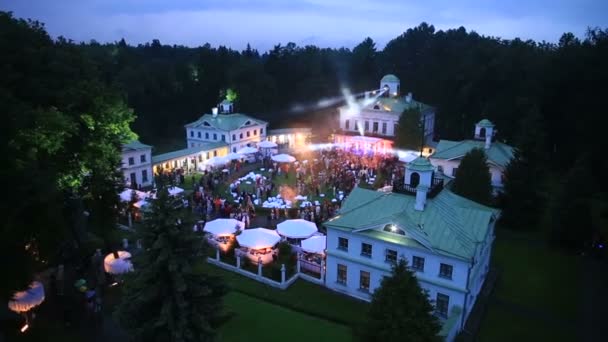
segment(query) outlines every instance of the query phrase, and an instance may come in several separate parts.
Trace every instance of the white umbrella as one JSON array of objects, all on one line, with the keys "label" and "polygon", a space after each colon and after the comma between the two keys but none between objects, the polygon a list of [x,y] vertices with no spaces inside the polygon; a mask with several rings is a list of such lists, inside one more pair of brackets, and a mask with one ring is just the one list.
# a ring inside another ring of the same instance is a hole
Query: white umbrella
[{"label": "white umbrella", "polygon": [[257,144],[257,146],[261,148],[273,148],[277,147],[277,144],[273,142],[269,141],[263,141]]},{"label": "white umbrella", "polygon": [[18,292],[14,294],[12,300],[9,301],[8,304],[9,309],[16,312],[26,312],[39,305],[44,301],[45,297],[44,287],[43,284],[37,281],[34,281],[27,290]]},{"label": "white umbrella", "polygon": [[174,196],[179,194],[185,191],[184,190],[184,189],[174,186],[172,188],[171,186],[168,190],[169,195]]},{"label": "white umbrella", "polygon": [[323,254],[325,249],[326,249],[326,236],[313,236],[309,238],[301,241],[301,247],[303,251],[311,253]]},{"label": "white umbrella", "polygon": [[139,200],[142,200],[149,196],[148,195],[147,193],[136,190],[130,189],[125,189],[124,191],[120,193],[120,197],[121,201],[126,202],[127,202],[131,201],[133,192],[135,192],[136,195]]},{"label": "white umbrella", "polygon": [[224,158],[228,160],[238,160],[243,158],[243,156],[241,154],[237,153],[229,153],[229,154],[223,157]]},{"label": "white umbrella", "polygon": [[133,270],[133,266],[130,260],[131,254],[125,251],[117,251],[119,258],[115,259],[113,253],[108,254],[104,259],[104,268],[107,273],[114,274],[121,274],[129,272]]},{"label": "white umbrella", "polygon": [[281,222],[277,226],[277,232],[281,235],[290,238],[307,238],[311,236],[318,231],[315,223],[306,220],[300,219],[292,219]]},{"label": "white umbrella", "polygon": [[258,151],[258,149],[254,147],[244,147],[237,151],[236,153],[241,154],[248,154],[257,153]]},{"label": "white umbrella", "polygon": [[203,231],[208,232],[216,236],[229,236],[234,234],[238,230],[242,230],[246,227],[244,223],[235,219],[216,219],[205,224]]},{"label": "white umbrella", "polygon": [[289,163],[293,162],[297,159],[296,158],[290,155],[286,154],[279,154],[271,157],[272,160],[276,162]]},{"label": "white umbrella", "polygon": [[204,164],[212,166],[219,166],[227,164],[229,161],[229,160],[223,157],[215,156],[217,157],[213,157],[205,161]]},{"label": "white umbrella", "polygon": [[248,229],[244,230],[241,234],[236,236],[238,242],[240,246],[246,247],[252,249],[256,249],[269,248],[275,246],[281,239],[277,232],[273,230],[262,228],[257,228],[253,229]]}]

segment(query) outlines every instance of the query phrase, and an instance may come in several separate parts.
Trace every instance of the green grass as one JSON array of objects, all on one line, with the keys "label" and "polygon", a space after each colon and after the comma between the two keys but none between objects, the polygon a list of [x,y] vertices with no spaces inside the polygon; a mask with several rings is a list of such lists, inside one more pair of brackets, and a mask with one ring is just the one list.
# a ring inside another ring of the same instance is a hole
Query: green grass
[{"label": "green grass", "polygon": [[325,320],[300,313],[236,292],[231,292],[225,298],[225,309],[234,315],[220,330],[219,341],[290,341],[294,342],[325,341],[352,341],[350,327],[329,322]]},{"label": "green grass", "polygon": [[366,314],[369,304],[337,293],[320,286],[301,280],[297,281],[285,290],[280,290],[258,282],[235,273],[221,269],[212,265],[206,264],[202,266],[204,272],[214,274],[222,277],[233,291],[244,293],[266,301],[302,312],[334,322],[352,326],[359,325],[365,322]]}]

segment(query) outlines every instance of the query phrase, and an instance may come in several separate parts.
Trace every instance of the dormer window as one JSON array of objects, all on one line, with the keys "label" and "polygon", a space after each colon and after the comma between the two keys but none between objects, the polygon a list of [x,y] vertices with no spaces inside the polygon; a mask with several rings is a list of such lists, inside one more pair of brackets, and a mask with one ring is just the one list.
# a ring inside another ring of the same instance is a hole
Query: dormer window
[{"label": "dormer window", "polygon": [[245,125],[249,125],[252,123],[250,121],[246,121],[245,124]]},{"label": "dormer window", "polygon": [[375,105],[374,105],[373,109],[376,110],[380,110],[380,106],[377,104]]},{"label": "dormer window", "polygon": [[389,224],[385,226],[383,230],[387,232],[388,232],[401,235],[405,235],[405,232],[401,229],[396,226],[397,225],[391,224]]},{"label": "dormer window", "polygon": [[204,121],[203,124],[205,126],[212,126],[206,121]]}]

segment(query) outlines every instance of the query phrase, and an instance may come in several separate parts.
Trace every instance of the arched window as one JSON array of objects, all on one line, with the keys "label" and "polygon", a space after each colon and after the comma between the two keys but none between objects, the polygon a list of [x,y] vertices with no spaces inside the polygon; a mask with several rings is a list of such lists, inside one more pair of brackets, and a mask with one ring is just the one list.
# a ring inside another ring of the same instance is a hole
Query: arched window
[{"label": "arched window", "polygon": [[420,181],[420,175],[416,172],[412,172],[410,176],[409,185],[416,188]]},{"label": "arched window", "polygon": [[405,232],[401,229],[396,226],[397,225],[391,224],[387,224],[389,225],[385,225],[383,229],[384,231],[392,233],[401,235],[405,235]]},{"label": "arched window", "polygon": [[480,137],[485,138],[486,134],[486,130],[485,128],[481,128],[479,134]]}]

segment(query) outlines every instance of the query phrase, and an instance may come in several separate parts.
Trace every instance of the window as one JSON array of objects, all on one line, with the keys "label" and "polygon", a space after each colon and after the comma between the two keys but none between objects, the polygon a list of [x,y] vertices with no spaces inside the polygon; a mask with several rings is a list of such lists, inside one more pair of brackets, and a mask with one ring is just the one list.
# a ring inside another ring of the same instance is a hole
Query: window
[{"label": "window", "polygon": [[348,251],[348,239],[340,237],[339,238],[338,245],[338,249],[339,249],[343,250]]},{"label": "window", "polygon": [[239,139],[243,139],[243,133],[240,133],[239,137],[241,138]]},{"label": "window", "polygon": [[384,122],[382,124],[382,134],[386,134],[387,132],[387,124],[388,123]]},{"label": "window", "polygon": [[190,137],[194,137],[194,131],[191,130],[190,133]]},{"label": "window", "polygon": [[377,133],[378,131],[379,123],[377,122],[373,122],[373,133]]},{"label": "window", "polygon": [[253,135],[256,136],[257,136],[257,129],[253,131]]},{"label": "window", "polygon": [[198,155],[198,161],[201,162],[202,162],[202,154],[200,155]]},{"label": "window", "polygon": [[423,257],[413,256],[412,264],[412,268],[417,271],[424,271],[424,268],[425,260]]},{"label": "window", "polygon": [[354,130],[357,131],[359,130],[359,124],[357,120],[355,120],[354,123]]},{"label": "window", "polygon": [[452,275],[453,267],[450,265],[445,264],[441,263],[440,265],[440,269],[439,276],[443,278],[452,279]]},{"label": "window", "polygon": [[236,136],[234,133],[232,136],[232,141],[236,141]]},{"label": "window", "polygon": [[140,161],[141,163],[145,163],[146,161],[146,154],[142,154],[141,156],[140,154]]},{"label": "window", "polygon": [[249,137],[250,137],[250,131],[246,131],[246,136]]},{"label": "window", "polygon": [[204,121],[203,125],[206,126],[212,126],[206,121]]},{"label": "window", "polygon": [[133,165],[135,164],[134,159],[134,157],[129,157],[128,159],[128,163],[129,165]]},{"label": "window", "polygon": [[345,120],[345,130],[349,130],[350,128],[350,120],[346,119],[348,120]]},{"label": "window", "polygon": [[372,246],[371,244],[363,243],[361,245],[361,254],[362,256],[371,257],[372,253]]},{"label": "window", "polygon": [[142,170],[142,183],[148,182],[148,177],[147,170]]},{"label": "window", "polygon": [[370,285],[370,273],[365,271],[360,271],[360,284],[359,286],[360,290],[367,291],[369,291]]},{"label": "window", "polygon": [[201,138],[201,132],[197,132],[198,139],[199,138]]},{"label": "window", "polygon": [[364,124],[364,131],[368,132],[369,130],[369,121],[365,121]]},{"label": "window", "polygon": [[401,229],[399,229],[396,225],[392,224],[386,224],[383,230],[387,232],[389,232],[401,235],[405,235],[405,232]]},{"label": "window", "polygon": [[246,121],[244,125],[249,125],[252,123],[250,121]]},{"label": "window", "polygon": [[236,149],[237,151],[236,147],[233,147],[232,152],[235,153],[236,153]]},{"label": "window", "polygon": [[457,172],[458,168],[453,168],[452,171],[452,177],[456,177]]},{"label": "window", "polygon": [[210,152],[207,152],[206,155],[206,159],[210,159]]},{"label": "window", "polygon": [[214,150],[213,153],[214,157],[218,156],[217,155],[217,150]]},{"label": "window", "polygon": [[385,261],[391,263],[393,263],[397,261],[397,252],[396,250],[386,249],[385,257]]},{"label": "window", "polygon": [[395,135],[396,137],[398,130],[398,124],[396,123],[394,124],[394,128],[393,135]]},{"label": "window", "polygon": [[346,285],[347,279],[347,267],[346,265],[338,264],[337,273],[337,281],[338,283]]},{"label": "window", "polygon": [[209,134],[207,131],[205,134],[205,139],[209,139]]},{"label": "window", "polygon": [[213,140],[217,140],[217,135],[215,132],[213,135]]},{"label": "window", "polygon": [[449,296],[444,294],[438,293],[437,292],[436,300],[435,304],[436,312],[439,316],[447,318],[448,314],[449,302]]},{"label": "window", "polygon": [[260,128],[260,135],[262,135],[264,131],[264,129],[262,128]]},{"label": "window", "polygon": [[223,133],[221,136],[221,140],[224,141],[226,141],[226,137]]}]

